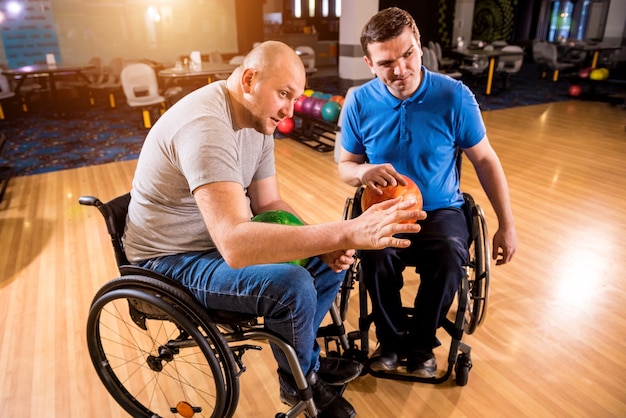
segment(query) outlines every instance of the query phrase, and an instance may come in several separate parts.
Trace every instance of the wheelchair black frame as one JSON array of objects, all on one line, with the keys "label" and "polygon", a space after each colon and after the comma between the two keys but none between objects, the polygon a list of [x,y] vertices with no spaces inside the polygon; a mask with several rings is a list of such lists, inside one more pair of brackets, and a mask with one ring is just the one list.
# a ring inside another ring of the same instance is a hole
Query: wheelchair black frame
[{"label": "wheelchair black frame", "polygon": [[[307,380],[299,365],[295,350],[280,337],[266,329],[256,316],[226,311],[207,309],[201,306],[190,292],[172,279],[150,270],[130,265],[126,257],[122,239],[130,196],[129,192],[104,204],[96,197],[84,196],[79,199],[79,204],[97,207],[105,220],[121,276],[106,283],[95,296],[92,302],[87,325],[87,336],[92,362],[101,380],[114,399],[131,415],[151,417],[158,416],[136,401],[133,395],[126,391],[123,383],[118,380],[97,340],[99,336],[98,325],[100,310],[109,299],[120,298],[129,299],[129,311],[133,321],[139,328],[145,319],[170,320],[183,331],[179,322],[188,323],[188,319],[202,328],[210,331],[207,340],[211,350],[205,347],[203,351],[209,362],[215,361],[215,357],[225,362],[227,386],[223,401],[219,400],[211,417],[231,417],[236,409],[239,397],[239,375],[246,370],[241,357],[248,349],[260,349],[260,347],[246,344],[238,345],[232,344],[250,340],[264,340],[274,343],[286,356],[299,392],[301,401],[285,412],[276,414],[277,418],[294,417],[304,413],[309,417],[315,417],[317,412]],[[320,336],[333,336],[347,342],[343,325],[337,308],[333,306],[332,313],[333,323],[320,329]],[[179,340],[170,340],[159,348],[159,356],[148,356],[146,362],[162,362],[160,350],[175,352],[177,348],[197,343],[189,340],[188,336],[184,336]],[[133,308],[131,299],[154,305],[161,312],[169,312],[161,317],[151,318],[149,314]],[[175,305],[168,305],[165,300],[172,300]],[[173,318],[180,314],[182,318]]]},{"label": "wheelchair black frame", "polygon": [[[334,354],[356,359],[364,363],[366,372],[376,377],[398,380],[437,384],[448,381],[454,369],[457,385],[462,386],[467,384],[469,372],[472,366],[471,357],[471,347],[462,340],[464,333],[471,335],[484,320],[486,313],[490,275],[489,256],[490,252],[485,218],[482,209],[469,194],[463,192],[465,213],[470,233],[470,265],[465,266],[466,273],[462,279],[457,292],[457,308],[454,322],[445,317],[441,326],[451,337],[450,349],[448,356],[448,366],[444,374],[438,377],[426,378],[396,371],[376,371],[368,367],[369,345],[369,330],[374,320],[369,308],[367,289],[361,277],[362,273],[358,257],[352,269],[348,270],[343,282],[339,297],[338,309],[342,320],[346,318],[350,294],[358,281],[359,301],[359,329],[348,333],[347,340],[328,337],[325,341],[326,350]],[[360,201],[364,188],[359,187],[352,198],[347,198],[343,216],[345,220],[360,215]],[[457,157],[457,168],[460,172],[460,152]],[[404,307],[405,311],[410,315],[412,308]],[[360,347],[356,344],[360,340]],[[471,272],[475,273],[473,278]]]}]

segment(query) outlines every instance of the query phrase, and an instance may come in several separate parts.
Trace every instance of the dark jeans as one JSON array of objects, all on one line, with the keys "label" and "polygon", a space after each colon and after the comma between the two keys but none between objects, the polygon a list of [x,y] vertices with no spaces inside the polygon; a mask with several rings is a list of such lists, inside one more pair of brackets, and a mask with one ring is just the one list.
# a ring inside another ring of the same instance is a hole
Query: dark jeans
[{"label": "dark jeans", "polygon": [[[366,287],[370,295],[378,340],[386,349],[406,354],[414,350],[430,350],[439,345],[436,335],[436,331],[452,304],[463,274],[463,266],[468,260],[469,228],[462,208],[447,208],[428,212],[427,219],[420,221],[422,229],[419,233],[409,235],[413,245],[405,249],[397,249],[391,248],[373,251],[363,251],[361,260]],[[404,283],[402,273],[407,266],[415,266],[420,275],[420,285],[414,303],[414,315],[412,321],[403,310],[400,293]]]}]

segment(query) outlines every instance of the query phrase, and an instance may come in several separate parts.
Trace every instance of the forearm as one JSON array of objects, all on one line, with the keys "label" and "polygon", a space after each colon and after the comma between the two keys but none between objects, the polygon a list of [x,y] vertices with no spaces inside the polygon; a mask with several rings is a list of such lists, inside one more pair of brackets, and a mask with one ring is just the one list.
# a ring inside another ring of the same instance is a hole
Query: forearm
[{"label": "forearm", "polygon": [[349,243],[354,239],[348,238],[351,230],[347,225],[340,226],[337,222],[314,225],[293,226],[261,223],[257,222],[246,222],[235,226],[227,236],[221,241],[220,250],[222,255],[230,266],[236,268],[257,264],[280,263],[349,248]]},{"label": "forearm", "polygon": [[483,164],[476,168],[479,180],[496,214],[500,228],[514,228],[514,219],[510,201],[508,184],[503,170],[501,165],[498,160],[497,164],[493,162]]},{"label": "forearm", "polygon": [[361,180],[362,176],[362,171],[366,166],[368,164],[359,162],[349,161],[340,161],[338,164],[338,169],[340,177],[345,183],[354,187],[358,187],[363,184]]}]

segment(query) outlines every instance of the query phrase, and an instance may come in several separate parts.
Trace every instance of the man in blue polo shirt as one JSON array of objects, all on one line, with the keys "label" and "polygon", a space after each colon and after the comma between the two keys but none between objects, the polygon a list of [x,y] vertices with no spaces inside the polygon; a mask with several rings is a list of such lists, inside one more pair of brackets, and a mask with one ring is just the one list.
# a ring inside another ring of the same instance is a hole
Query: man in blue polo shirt
[{"label": "man in blue polo shirt", "polygon": [[[457,150],[461,149],[473,165],[498,218],[499,227],[493,238],[493,257],[498,265],[509,262],[515,253],[517,240],[507,183],[501,164],[489,142],[478,105],[471,91],[462,83],[444,75],[429,72],[422,65],[420,35],[414,20],[405,10],[390,8],[379,12],[366,23],[361,35],[361,45],[365,54],[364,58],[375,78],[354,91],[345,103],[339,170],[342,180],[356,187],[363,185],[377,189],[389,185],[406,184],[399,174],[406,175],[414,180],[422,191],[427,219],[420,221],[422,232],[409,238],[413,242],[409,248],[364,251],[361,256],[365,283],[370,293],[379,346],[370,359],[370,367],[374,370],[394,371],[400,358],[407,357],[407,371],[419,377],[434,377],[437,369],[433,348],[439,345],[436,334],[440,321],[448,312],[463,274],[462,267],[469,257],[467,246],[469,235],[465,217],[461,208],[463,200],[456,168]],[[402,273],[407,264],[415,264],[420,272],[420,287],[415,299],[415,315],[411,321],[402,309],[400,293],[403,284]]]}]

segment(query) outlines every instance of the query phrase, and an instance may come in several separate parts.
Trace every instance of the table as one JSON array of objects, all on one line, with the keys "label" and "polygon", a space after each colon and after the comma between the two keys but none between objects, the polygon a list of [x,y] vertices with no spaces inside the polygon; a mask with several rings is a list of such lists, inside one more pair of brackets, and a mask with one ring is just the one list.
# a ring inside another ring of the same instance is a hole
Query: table
[{"label": "table", "polygon": [[3,74],[13,77],[16,81],[15,95],[18,95],[21,88],[27,78],[38,77],[46,77],[49,84],[51,98],[57,112],[64,115],[63,103],[58,96],[55,81],[55,76],[77,75],[84,79],[87,84],[91,82],[84,72],[93,69],[94,65],[74,65],[52,64],[34,64],[36,65],[25,66],[13,69],[3,70]]},{"label": "table", "polygon": [[592,52],[592,59],[591,68],[594,69],[596,68],[600,52],[605,51],[611,51],[620,50],[621,46],[612,45],[594,44],[596,45],[588,44],[583,45],[577,44],[571,47],[571,48],[575,50],[580,50],[584,51],[588,53]]},{"label": "table", "polygon": [[520,52],[516,51],[505,51],[497,49],[492,50],[476,49],[465,49],[463,50],[453,49],[452,52],[463,57],[468,58],[479,56],[485,57],[489,59],[488,74],[487,84],[485,94],[490,95],[491,93],[496,64],[497,59],[502,56],[507,56],[520,55]]},{"label": "table", "polygon": [[159,77],[171,80],[184,78],[207,77],[207,83],[212,83],[214,75],[224,73],[231,74],[238,66],[238,65],[226,63],[220,63],[202,62],[201,68],[193,68],[192,66],[186,67],[172,67],[163,69],[158,72]]}]

